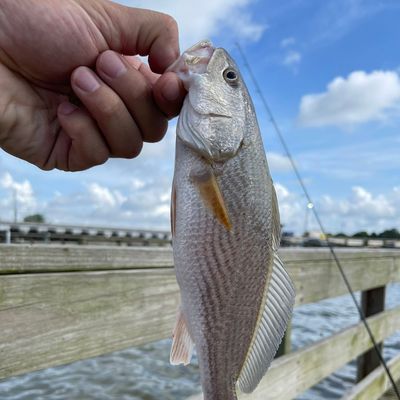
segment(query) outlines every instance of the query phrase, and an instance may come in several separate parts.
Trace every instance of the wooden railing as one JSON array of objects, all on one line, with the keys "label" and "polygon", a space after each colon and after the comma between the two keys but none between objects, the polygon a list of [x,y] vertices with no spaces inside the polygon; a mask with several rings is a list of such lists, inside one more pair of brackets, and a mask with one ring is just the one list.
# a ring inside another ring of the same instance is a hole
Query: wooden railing
[{"label": "wooden railing", "polygon": [[[0,379],[39,369],[62,364],[169,337],[173,326],[179,295],[173,269],[172,255],[170,248],[136,248],[89,246],[2,245],[0,249]],[[311,345],[277,358],[254,394],[239,397],[253,400],[260,399],[289,400],[300,394],[348,362],[364,354],[359,362],[360,380],[376,361],[371,353],[363,354],[372,347],[363,324],[359,323]],[[339,255],[354,290],[364,290],[364,308],[376,339],[380,342],[400,330],[400,307],[386,311],[382,310],[384,290],[386,283],[400,281],[400,250],[341,250]],[[284,249],[280,253],[294,281],[297,291],[296,306],[348,293],[327,249]],[[347,393],[344,399],[378,399],[389,387],[386,376],[380,366]],[[389,364],[395,379],[400,379],[400,356],[391,360]]]}]

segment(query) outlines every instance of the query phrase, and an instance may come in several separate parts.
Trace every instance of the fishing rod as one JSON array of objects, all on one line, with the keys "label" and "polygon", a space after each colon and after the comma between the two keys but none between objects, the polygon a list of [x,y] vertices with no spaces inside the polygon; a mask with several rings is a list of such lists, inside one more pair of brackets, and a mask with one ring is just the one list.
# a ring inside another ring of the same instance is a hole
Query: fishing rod
[{"label": "fishing rod", "polygon": [[[296,165],[282,132],[280,129],[266,100],[244,52],[239,42],[235,42],[236,45],[243,60],[245,66],[248,71],[257,93],[258,94],[281,143],[295,173],[300,185],[309,204],[313,205],[312,210],[322,234],[327,238],[326,231],[314,203],[301,175],[299,170]],[[369,325],[365,315],[362,309],[358,303],[353,290],[342,265],[332,244],[328,239],[327,241],[327,245],[332,256],[339,270],[341,276],[359,314],[360,318],[363,323],[377,355],[389,379],[398,400],[400,400],[400,393],[379,347]]]}]

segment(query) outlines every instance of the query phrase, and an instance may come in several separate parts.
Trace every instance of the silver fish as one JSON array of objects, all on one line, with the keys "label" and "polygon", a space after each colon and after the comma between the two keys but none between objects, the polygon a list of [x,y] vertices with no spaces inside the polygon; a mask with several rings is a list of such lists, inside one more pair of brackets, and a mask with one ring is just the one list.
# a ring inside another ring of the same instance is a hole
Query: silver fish
[{"label": "silver fish", "polygon": [[199,362],[204,400],[236,400],[238,390],[248,393],[254,390],[267,370],[281,341],[292,312],[295,294],[293,285],[277,254],[280,238],[280,223],[277,199],[269,171],[252,101],[236,64],[224,49],[213,47],[210,42],[204,41],[187,50],[170,69],[179,75],[188,91],[177,124],[176,156],[171,213],[175,269],[181,295],[181,305],[174,330],[171,357],[171,364],[189,363],[195,346]]}]

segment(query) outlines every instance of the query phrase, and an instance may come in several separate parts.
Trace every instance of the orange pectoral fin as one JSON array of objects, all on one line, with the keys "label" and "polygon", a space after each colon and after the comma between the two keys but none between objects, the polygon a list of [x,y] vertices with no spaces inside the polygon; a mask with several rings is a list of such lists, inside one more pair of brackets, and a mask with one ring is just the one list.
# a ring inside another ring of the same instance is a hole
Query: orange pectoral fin
[{"label": "orange pectoral fin", "polygon": [[206,207],[211,211],[214,216],[227,230],[231,230],[232,226],[229,217],[227,209],[220,189],[216,177],[211,169],[207,169],[200,172],[195,172],[190,175],[193,182],[197,188],[202,199]]}]

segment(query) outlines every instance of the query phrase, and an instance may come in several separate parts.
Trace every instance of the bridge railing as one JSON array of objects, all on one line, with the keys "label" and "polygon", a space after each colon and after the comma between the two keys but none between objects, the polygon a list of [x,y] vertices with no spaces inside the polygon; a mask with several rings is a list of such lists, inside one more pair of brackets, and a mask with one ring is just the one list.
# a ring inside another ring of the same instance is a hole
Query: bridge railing
[{"label": "bridge railing", "polygon": [[[1,245],[0,253],[0,379],[32,371],[75,361],[169,337],[174,323],[179,294],[174,274],[171,250],[167,247],[138,248],[101,246],[13,245]],[[311,345],[277,358],[256,391],[245,399],[292,399],[348,362],[364,354],[359,363],[359,379],[377,364],[371,352],[365,354],[372,346],[363,326],[359,323]],[[400,281],[400,252],[395,250],[359,250],[341,250],[339,254],[349,279],[355,291],[363,291],[363,307],[369,317],[370,326],[379,343],[400,329],[400,307],[383,311],[384,288],[388,283]],[[326,249],[282,249],[281,255],[295,283],[297,292],[296,305],[308,304],[347,293],[336,266]],[[356,386],[344,399],[377,399],[389,386],[382,369],[377,368]],[[389,362],[396,380],[400,378],[400,357]],[[286,337],[286,346],[291,338]]]}]

